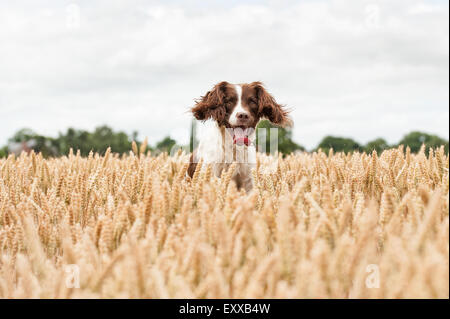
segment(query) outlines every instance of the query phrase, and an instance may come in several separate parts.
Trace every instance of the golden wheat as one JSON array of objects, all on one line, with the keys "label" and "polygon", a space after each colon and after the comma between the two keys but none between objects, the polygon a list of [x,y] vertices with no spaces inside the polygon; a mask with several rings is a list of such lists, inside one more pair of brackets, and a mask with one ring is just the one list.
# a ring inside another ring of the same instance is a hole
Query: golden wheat
[{"label": "golden wheat", "polygon": [[260,155],[253,176],[255,188],[248,194],[240,190],[230,181],[234,166],[217,178],[206,164],[196,171],[192,180],[185,177],[189,155],[179,152],[176,156],[144,154],[145,146],[133,145],[133,153],[120,157],[108,150],[104,156],[92,153],[86,158],[72,152],[67,157],[48,159],[34,153],[0,159],[0,298],[412,298],[449,298],[449,158],[442,148],[416,154],[402,148],[386,150],[382,154],[304,153],[285,157]]}]

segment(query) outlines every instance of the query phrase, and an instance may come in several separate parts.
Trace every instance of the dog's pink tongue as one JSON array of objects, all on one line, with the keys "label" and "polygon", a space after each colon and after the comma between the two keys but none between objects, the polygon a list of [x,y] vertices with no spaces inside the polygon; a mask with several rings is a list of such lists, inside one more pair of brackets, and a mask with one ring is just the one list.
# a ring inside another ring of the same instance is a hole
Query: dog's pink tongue
[{"label": "dog's pink tongue", "polygon": [[249,145],[249,142],[247,130],[243,130],[243,129],[238,128],[234,130],[234,134],[233,138],[234,144],[241,145]]}]

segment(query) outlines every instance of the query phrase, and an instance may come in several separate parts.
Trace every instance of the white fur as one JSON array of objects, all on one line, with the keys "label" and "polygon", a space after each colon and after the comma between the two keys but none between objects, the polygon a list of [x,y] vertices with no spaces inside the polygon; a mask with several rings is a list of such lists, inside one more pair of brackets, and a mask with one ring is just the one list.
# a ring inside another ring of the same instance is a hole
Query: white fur
[{"label": "white fur", "polygon": [[[224,129],[224,134],[223,136],[221,130],[216,121],[210,119],[206,121],[199,123],[197,133],[199,139],[199,143],[195,158],[198,162],[201,158],[205,164],[212,164],[215,175],[220,176],[223,170],[228,168],[233,162],[237,162],[237,168],[233,176],[234,179],[239,178],[244,188],[249,192],[252,187],[251,169],[256,166],[256,148],[253,144],[248,146],[242,145],[237,145],[233,143],[233,132],[228,129]],[[255,133],[253,130],[248,137],[254,144],[255,140]],[[233,159],[233,148],[236,148],[236,157]]]},{"label": "white fur", "polygon": [[237,125],[237,117],[238,113],[249,113],[243,108],[242,103],[242,87],[239,85],[234,85],[235,89],[237,92],[238,97],[238,101],[237,104],[232,113],[230,116],[229,123],[232,125]]},{"label": "white fur", "polygon": [[199,140],[199,144],[196,153],[196,157],[201,158],[204,163],[216,163],[222,161],[223,155],[223,151],[221,146],[222,144],[222,136],[218,125],[216,121],[212,119],[209,119],[203,122],[199,122],[197,128],[197,136]]}]

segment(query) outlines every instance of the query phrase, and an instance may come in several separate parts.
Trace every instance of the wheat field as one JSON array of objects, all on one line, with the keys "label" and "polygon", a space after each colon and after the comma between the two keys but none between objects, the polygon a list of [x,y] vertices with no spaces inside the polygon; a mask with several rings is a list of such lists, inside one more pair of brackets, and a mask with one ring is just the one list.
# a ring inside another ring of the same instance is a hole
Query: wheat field
[{"label": "wheat field", "polygon": [[85,158],[71,152],[67,157],[46,159],[34,153],[0,159],[0,298],[449,298],[449,158],[443,148],[411,154],[408,148],[389,149],[380,154],[304,153],[284,157],[260,155],[253,175],[255,186],[251,192],[238,191],[231,179],[234,165],[219,178],[212,176],[210,166],[200,164],[192,180],[186,177],[189,154],[179,153],[175,156],[143,154],[135,144],[129,155],[121,156],[107,151],[105,155],[91,154]]}]

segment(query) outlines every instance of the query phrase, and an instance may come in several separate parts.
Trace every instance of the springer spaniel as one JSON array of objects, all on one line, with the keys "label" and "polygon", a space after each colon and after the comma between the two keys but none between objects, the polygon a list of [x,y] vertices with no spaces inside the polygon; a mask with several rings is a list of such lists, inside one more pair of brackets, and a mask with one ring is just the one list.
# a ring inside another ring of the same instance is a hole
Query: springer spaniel
[{"label": "springer spaniel", "polygon": [[292,124],[287,111],[266,91],[261,82],[255,82],[248,84],[231,84],[227,82],[221,82],[199,99],[191,110],[196,119],[202,121],[200,132],[198,148],[192,153],[188,170],[188,175],[192,178],[199,160],[203,159],[203,163],[212,165],[213,172],[216,176],[220,176],[223,170],[228,168],[233,162],[237,162],[237,167],[232,178],[235,182],[237,187],[250,191],[252,187],[251,169],[256,166],[255,129],[260,119],[265,118],[274,124],[281,127],[288,126]]}]

